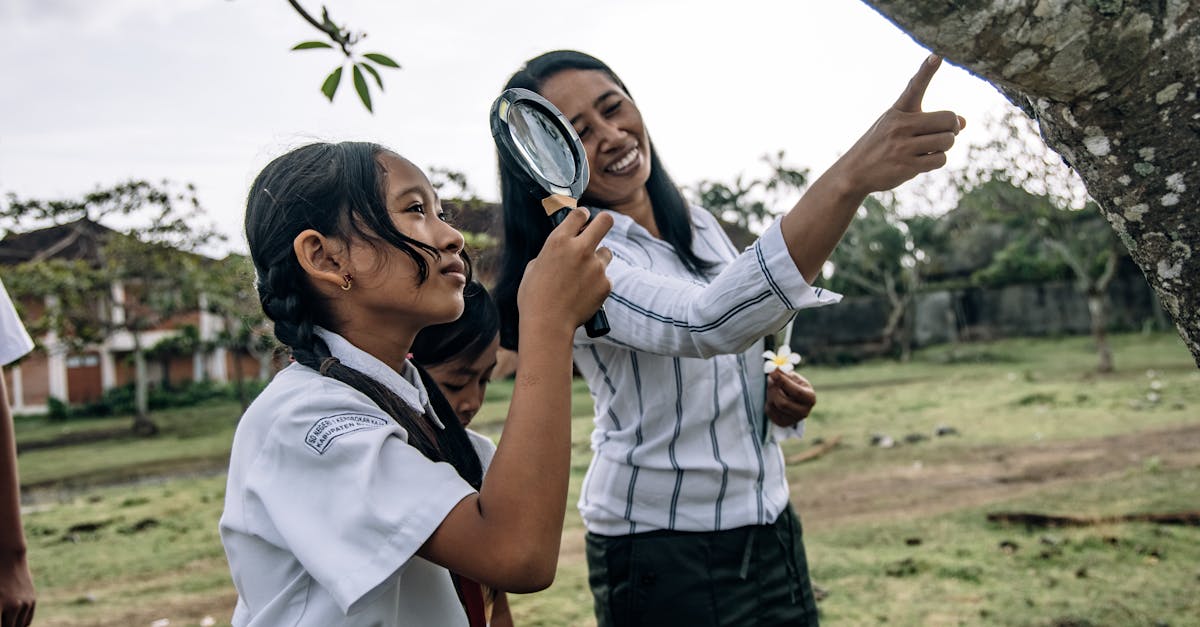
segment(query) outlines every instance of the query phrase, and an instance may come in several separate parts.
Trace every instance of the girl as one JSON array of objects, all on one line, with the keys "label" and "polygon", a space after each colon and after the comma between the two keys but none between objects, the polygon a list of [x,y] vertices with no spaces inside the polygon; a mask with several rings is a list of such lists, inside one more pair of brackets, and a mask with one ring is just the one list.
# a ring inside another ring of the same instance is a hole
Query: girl
[{"label": "girl", "polygon": [[[922,113],[919,102],[939,60],[935,57],[924,63],[896,104],[755,243],[739,255],[709,212],[688,205],[664,169],[637,106],[617,74],[593,56],[558,50],[530,60],[505,86],[531,89],[554,103],[574,126],[588,154],[590,181],[581,201],[613,216],[616,223],[605,242],[615,256],[607,271],[614,288],[605,305],[612,332],[596,340],[576,334],[576,365],[587,380],[595,403],[594,455],[578,503],[586,525],[589,574],[599,624],[778,625],[817,624],[817,613],[808,576],[799,523],[793,513],[778,438],[797,434],[816,399],[807,381],[777,371],[764,386],[762,337],[786,326],[797,309],[836,302],[840,296],[810,286],[868,192],[888,189],[921,172],[941,167],[961,122],[952,112]],[[549,230],[540,204],[508,172],[501,170],[506,249],[496,293],[502,316],[502,344],[509,348],[524,340],[516,298],[524,266]],[[710,127],[708,140],[720,139]]]},{"label": "girl", "polygon": [[576,211],[550,237],[519,288],[518,302],[527,312],[521,347],[527,356],[518,373],[504,437],[482,486],[480,462],[457,420],[438,418],[418,374],[405,358],[419,329],[458,318],[463,308],[462,290],[469,277],[461,235],[443,221],[437,196],[423,172],[400,156],[372,143],[306,145],[272,161],[254,181],[247,201],[246,230],[261,302],[280,342],[290,347],[295,362],[278,374],[242,417],[235,436],[220,531],[239,596],[233,625],[482,625],[479,583],[501,590],[530,591],[546,588],[554,578],[569,471],[570,342],[574,330],[607,295],[607,252],[596,248],[612,221],[586,223],[587,211]]},{"label": "girl", "polygon": [[483,402],[486,389],[497,363],[497,353],[499,345],[499,313],[489,293],[482,284],[472,281],[464,290],[464,312],[456,321],[425,328],[415,339],[411,348],[412,360],[424,370],[437,385],[464,427],[468,426]]},{"label": "girl", "polygon": [[[464,290],[464,311],[456,321],[426,327],[414,339],[411,349],[411,361],[418,366],[424,384],[439,415],[455,417],[463,427],[467,427],[482,405],[487,387],[497,362],[499,316],[495,304],[482,284],[472,281]],[[487,588],[484,592],[485,614],[489,627],[511,627],[513,623],[505,592]],[[475,449],[485,475],[497,448],[490,439],[468,428],[466,433]]]}]

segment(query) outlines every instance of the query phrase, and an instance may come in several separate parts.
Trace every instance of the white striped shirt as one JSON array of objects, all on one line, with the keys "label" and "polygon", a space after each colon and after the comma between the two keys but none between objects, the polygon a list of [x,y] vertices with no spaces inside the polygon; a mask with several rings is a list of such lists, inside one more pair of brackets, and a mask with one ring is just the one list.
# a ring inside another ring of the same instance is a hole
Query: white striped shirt
[{"label": "white striped shirt", "polygon": [[575,364],[588,382],[595,406],[595,428],[592,435],[593,458],[583,484],[579,508],[589,532],[611,536],[658,530],[709,531],[773,522],[787,505],[789,495],[778,438],[801,433],[801,429],[766,428],[762,338],[783,328],[792,318],[795,310],[837,302],[841,295],[809,286],[794,265],[776,221],[759,240],[739,254],[714,217],[702,208],[691,208],[695,254],[718,265],[703,279],[687,271],[669,244],[654,237],[628,217],[614,212],[615,225],[602,243],[614,253],[607,274],[614,288],[604,305],[612,328],[608,335],[592,340],[581,329],[575,336]]}]

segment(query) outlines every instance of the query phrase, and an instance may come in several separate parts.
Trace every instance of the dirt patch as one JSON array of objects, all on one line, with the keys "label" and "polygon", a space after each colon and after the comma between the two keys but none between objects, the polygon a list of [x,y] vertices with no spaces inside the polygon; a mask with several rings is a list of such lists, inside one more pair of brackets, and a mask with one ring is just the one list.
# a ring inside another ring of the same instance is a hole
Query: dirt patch
[{"label": "dirt patch", "polygon": [[[807,530],[822,530],[849,523],[912,519],[997,502],[1048,488],[1095,480],[1140,466],[1154,456],[1163,467],[1200,466],[1200,424],[1105,437],[973,448],[950,460],[914,466],[907,458],[903,464],[880,467],[850,475],[814,474],[791,481],[792,500]],[[568,530],[563,534],[560,551],[560,565],[584,561],[585,545],[583,531]]]},{"label": "dirt patch", "polygon": [[78,627],[84,625],[91,627],[127,627],[131,625],[150,625],[155,621],[166,618],[173,625],[198,625],[206,617],[211,617],[215,624],[228,624],[237,598],[236,592],[231,589],[223,591],[195,594],[180,598],[156,599],[150,605],[154,607],[131,606],[118,610],[107,609],[88,618],[65,616],[46,618],[35,617],[34,624],[40,627]]},{"label": "dirt patch", "polygon": [[971,450],[951,461],[881,467],[852,475],[828,476],[816,474],[792,482],[792,500],[803,519],[806,529],[817,530],[847,523],[886,520],[900,520],[938,514],[1008,499],[1047,488],[1100,479],[1141,465],[1154,456],[1163,467],[1200,466],[1200,424],[1195,424],[1105,437],[1031,444],[983,447]]},{"label": "dirt patch", "polygon": [[18,442],[16,448],[18,456],[31,451],[85,444],[118,439],[132,439],[136,436],[128,425],[109,429],[92,429],[62,434],[54,437],[41,440]]}]

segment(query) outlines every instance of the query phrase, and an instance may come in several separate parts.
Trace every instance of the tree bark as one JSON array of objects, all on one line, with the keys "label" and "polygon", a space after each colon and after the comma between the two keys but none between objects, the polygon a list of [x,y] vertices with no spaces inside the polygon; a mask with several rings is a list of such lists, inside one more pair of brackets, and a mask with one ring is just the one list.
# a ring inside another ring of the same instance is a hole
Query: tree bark
[{"label": "tree bark", "polygon": [[135,380],[135,414],[132,429],[135,434],[142,436],[152,436],[157,434],[159,427],[149,418],[148,409],[148,377],[146,360],[140,334],[137,330],[131,330],[134,342]]},{"label": "tree bark", "polygon": [[1144,273],[1200,367],[1200,275],[1200,0],[1160,0],[1152,3],[1127,0],[963,0],[863,0],[925,46],[997,86],[1007,98],[1037,120],[1046,143],[1080,174],[1091,194]]}]

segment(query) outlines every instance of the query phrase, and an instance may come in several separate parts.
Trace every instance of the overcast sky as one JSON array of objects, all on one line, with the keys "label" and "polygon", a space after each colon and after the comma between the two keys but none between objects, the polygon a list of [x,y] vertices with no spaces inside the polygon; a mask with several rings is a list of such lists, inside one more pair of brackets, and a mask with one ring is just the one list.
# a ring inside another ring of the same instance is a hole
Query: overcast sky
[{"label": "overcast sky", "polygon": [[[341,57],[330,50],[290,52],[292,44],[321,37],[281,0],[2,0],[0,16],[0,192],[40,198],[68,197],[133,177],[195,183],[202,203],[230,236],[231,248],[245,249],[240,230],[247,186],[266,162],[290,148],[314,140],[364,139],[384,143],[423,167],[437,166],[463,171],[480,197],[497,199],[495,154],[487,122],[488,109],[508,76],[528,58],[554,48],[573,48],[594,54],[612,66],[633,92],[660,154],[678,184],[759,173],[762,154],[784,149],[789,163],[821,171],[835,161],[895,98],[928,52],[859,0],[560,0],[427,2],[350,0],[328,2],[333,19],[369,33],[360,51],[384,51],[404,66],[384,73],[386,92],[377,96],[374,116],[363,110],[347,80],[331,105],[319,92],[320,83]],[[953,158],[962,161],[967,142],[982,142],[982,118],[1002,110],[1005,101],[991,86],[955,67],[943,65],[926,96],[926,110],[954,109],[970,121]],[[318,14],[319,4],[306,0],[305,5]]]}]

